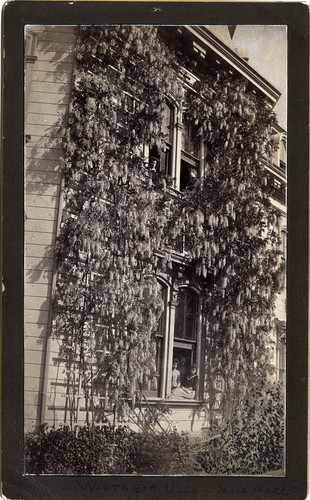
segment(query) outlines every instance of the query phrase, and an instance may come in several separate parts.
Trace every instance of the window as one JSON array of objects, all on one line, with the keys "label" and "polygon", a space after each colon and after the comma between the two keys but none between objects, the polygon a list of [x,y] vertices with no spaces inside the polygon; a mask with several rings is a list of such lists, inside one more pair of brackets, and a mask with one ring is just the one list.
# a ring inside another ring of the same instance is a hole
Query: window
[{"label": "window", "polygon": [[186,110],[181,110],[168,99],[162,104],[162,125],[161,132],[164,138],[161,147],[156,145],[150,148],[149,155],[149,164],[152,171],[156,171],[171,176],[174,180],[175,188],[181,191],[185,189],[191,188],[199,186],[203,171],[202,154],[204,150],[203,138],[198,133],[198,129]]},{"label": "window", "polygon": [[164,149],[162,149],[160,157],[160,170],[167,175],[172,175],[171,160],[172,162],[172,150],[173,138],[174,112],[172,106],[166,102],[164,102],[163,107],[163,113],[162,132],[165,137],[165,142]]},{"label": "window", "polygon": [[36,55],[35,55],[37,39],[37,35],[26,27],[25,46],[25,100],[24,104],[25,108],[24,111],[26,119],[26,114],[28,106],[30,94],[30,88],[31,84],[34,65],[37,59]]},{"label": "window", "polygon": [[166,175],[174,176],[173,172],[172,155],[173,150],[173,146],[175,139],[174,134],[175,112],[173,107],[168,101],[164,101],[162,108],[162,123],[161,132],[164,137],[164,144],[163,142],[160,152],[156,146],[150,149],[150,154],[149,162],[150,166],[154,161],[156,164],[156,170]]},{"label": "window", "polygon": [[180,189],[181,191],[196,184],[199,177],[199,170],[200,162],[199,160],[201,147],[201,143],[200,139],[197,135],[197,131],[195,130],[195,126],[191,120],[184,113],[183,118],[182,145],[181,156],[180,181]]},{"label": "window", "polygon": [[[32,32],[28,27],[26,30],[25,43],[25,53],[26,61],[28,62],[35,62],[36,59],[35,54],[36,45],[37,41],[37,37],[36,33]],[[30,61],[33,56],[34,60]]]},{"label": "window", "polygon": [[194,401],[198,396],[199,347],[200,338],[199,325],[199,295],[193,290],[187,287],[182,287],[177,291],[173,291],[170,285],[162,283],[162,297],[165,305],[164,310],[160,319],[156,336],[154,340],[154,368],[143,382],[143,393],[148,398],[154,398],[158,397],[171,400]]},{"label": "window", "polygon": [[117,104],[117,120],[119,124],[123,126],[128,125],[130,118],[139,110],[140,104],[139,100],[135,98],[127,92],[123,91],[121,95],[121,99],[116,100]]},{"label": "window", "polygon": [[[174,339],[173,340],[173,362],[176,360],[178,364],[178,369],[180,373],[180,381],[181,387],[186,387],[188,378],[190,374],[191,367],[197,364],[197,338],[198,316],[198,296],[194,291],[188,288],[181,288],[178,293],[177,305],[175,311]],[[180,392],[175,394],[182,397],[182,393]]]},{"label": "window", "polygon": [[158,327],[154,341],[155,345],[155,362],[153,368],[148,376],[146,376],[143,382],[143,392],[146,397],[157,397],[162,396],[163,376],[163,371],[164,365],[163,361],[165,349],[164,350],[166,337],[167,306],[168,289],[167,285],[161,283],[161,292],[164,305],[164,309],[159,321]]},{"label": "window", "polygon": [[278,321],[276,325],[276,359],[277,375],[277,379],[283,382],[285,375],[285,352],[286,330],[286,326],[285,321]]},{"label": "window", "polygon": [[281,230],[280,237],[281,244],[280,245],[280,249],[283,253],[283,256],[285,259],[286,255],[286,251],[287,237],[287,233],[286,228],[283,227]]}]

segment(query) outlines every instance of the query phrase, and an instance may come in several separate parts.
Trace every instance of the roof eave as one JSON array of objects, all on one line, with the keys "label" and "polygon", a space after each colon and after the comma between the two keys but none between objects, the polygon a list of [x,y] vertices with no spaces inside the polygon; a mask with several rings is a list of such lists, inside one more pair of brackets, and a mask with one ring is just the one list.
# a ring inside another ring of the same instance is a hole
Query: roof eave
[{"label": "roof eave", "polygon": [[275,105],[281,95],[281,93],[246,62],[246,61],[219,39],[204,26],[185,26],[186,29],[199,39],[199,41],[207,47],[212,49],[220,58],[224,60],[233,68],[241,74],[269,99],[272,105]]}]

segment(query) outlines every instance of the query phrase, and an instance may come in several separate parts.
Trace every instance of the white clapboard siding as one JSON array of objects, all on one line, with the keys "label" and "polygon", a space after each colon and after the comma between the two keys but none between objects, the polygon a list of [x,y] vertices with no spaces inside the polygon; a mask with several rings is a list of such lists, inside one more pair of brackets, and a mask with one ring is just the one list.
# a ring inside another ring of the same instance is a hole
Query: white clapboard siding
[{"label": "white clapboard siding", "polygon": [[44,136],[32,133],[34,134],[30,135],[29,132],[29,127],[31,127],[32,126],[27,126],[27,135],[29,136],[29,140],[28,144],[30,148],[31,147],[35,146],[36,149],[40,147],[41,148],[54,149],[54,148],[59,150],[59,154],[61,155],[63,151],[62,143],[62,139],[63,140],[61,136],[53,135],[48,135]]},{"label": "white clapboard siding", "polygon": [[35,231],[30,231],[28,230],[25,234],[25,240],[26,244],[28,243],[32,244],[53,245],[55,244],[55,237],[56,235],[52,233],[43,233]]},{"label": "white clapboard siding", "polygon": [[[74,33],[70,32],[68,26],[68,30],[66,31],[59,29],[61,27],[55,26],[50,28],[52,29],[49,32],[45,31],[38,35],[38,38],[39,42],[45,41],[48,42],[54,41],[55,42],[60,43],[71,52],[73,49],[73,45],[71,44],[75,41],[75,37]],[[60,39],[60,35],[61,33],[61,37]]]},{"label": "white clapboard siding", "polygon": [[25,365],[30,364],[42,365],[42,362],[43,350],[40,351],[36,350],[32,350],[29,349],[25,350],[25,358],[24,356]]},{"label": "white clapboard siding", "polygon": [[[31,88],[31,92],[48,93],[67,95],[70,95],[70,89],[67,84],[60,83],[56,82],[48,82],[32,81]],[[71,78],[67,80],[71,81]]]},{"label": "white clapboard siding", "polygon": [[25,227],[26,231],[30,231],[40,233],[53,233],[55,230],[55,222],[57,221],[43,221],[39,219],[37,220],[38,219],[31,220],[33,219],[27,219],[25,222]]},{"label": "white clapboard siding", "polygon": [[56,104],[51,104],[36,102],[30,102],[28,108],[28,114],[32,113],[35,114],[40,114],[44,116],[42,117],[53,116],[61,116],[67,113],[67,107],[66,105]]},{"label": "white clapboard siding", "polygon": [[[27,194],[26,192],[26,207],[30,207],[35,208],[35,207],[40,208],[57,209],[58,207],[59,197],[54,195],[40,194]],[[36,187],[35,185],[34,188]]]},{"label": "white clapboard siding", "polygon": [[[49,125],[53,126],[55,124],[56,114],[46,114],[38,113],[28,112],[28,124],[41,125]],[[62,115],[58,114],[59,118],[61,119]]]},{"label": "white clapboard siding", "polygon": [[43,309],[37,310],[29,310],[25,309],[24,314],[24,319],[25,323],[33,323],[44,324],[48,324],[49,314],[47,310],[41,310]]},{"label": "white clapboard siding", "polygon": [[60,93],[60,94],[50,92],[48,93],[44,93],[39,91],[35,92],[36,91],[31,91],[30,97],[29,99],[29,103],[36,103],[57,104],[61,105],[68,104],[69,102],[70,94],[64,94]]},{"label": "white clapboard siding", "polygon": [[66,55],[62,56],[62,62],[57,61],[42,59],[42,56],[39,56],[36,62],[35,67],[35,71],[41,72],[45,72],[46,76],[50,76],[50,74],[67,74],[71,75],[72,71],[71,54],[70,57],[70,61],[65,61]]},{"label": "white clapboard siding", "polygon": [[35,245],[27,244],[25,248],[25,254],[26,258],[25,267],[27,267],[27,258],[35,257],[42,258],[54,258],[54,250],[52,247],[43,245]]},{"label": "white clapboard siding", "polygon": [[29,194],[38,194],[52,197],[59,196],[59,182],[55,183],[49,183],[43,185],[43,187],[41,182],[35,182],[30,181],[26,182],[26,193]]},{"label": "white clapboard siding", "polygon": [[27,163],[26,168],[28,165],[28,160],[30,159],[51,160],[55,160],[59,161],[60,156],[62,155],[63,151],[62,147],[49,149],[44,148],[37,145],[34,146],[28,143],[26,149],[26,155]]},{"label": "white clapboard siding", "polygon": [[[29,377],[37,377],[42,379],[43,382],[44,367],[44,363],[39,364],[35,364],[31,362],[29,362],[29,358],[24,364],[24,368],[25,384],[26,384],[28,376]],[[26,348],[25,350],[25,354],[27,352]],[[28,351],[31,352],[33,351]],[[35,418],[35,413],[34,416]]]},{"label": "white clapboard siding", "polygon": [[41,391],[40,382],[41,382],[40,378],[36,377],[30,377],[28,378],[27,379],[27,387],[28,391],[32,392],[36,392],[39,393],[40,389]]},{"label": "white clapboard siding", "polygon": [[47,296],[45,301],[42,301],[42,297],[31,297],[33,296],[27,297],[26,295],[24,304],[26,311],[27,309],[29,310],[33,309],[43,311],[48,311],[50,310],[49,303],[49,299]]},{"label": "white clapboard siding", "polygon": [[[24,301],[25,367],[25,426],[29,428],[40,423],[42,393],[45,389],[44,374],[49,364],[53,365],[53,361],[49,358],[46,350],[49,344],[52,289],[54,264],[54,249],[61,196],[61,183],[60,164],[63,153],[62,140],[63,128],[70,99],[75,42],[75,28],[70,26],[31,26],[31,31],[36,33],[37,41],[35,54],[36,58],[31,75],[31,81],[27,82],[30,90],[25,125],[25,134],[27,134],[25,175],[25,297]],[[57,356],[55,343],[50,357]]]},{"label": "white clapboard siding", "polygon": [[26,214],[28,219],[32,219],[43,220],[47,221],[48,220],[54,221],[57,216],[56,209],[54,208],[49,208],[39,207],[33,206],[35,207],[29,206],[31,207],[27,207],[27,209]]},{"label": "white clapboard siding", "polygon": [[[51,294],[51,284],[31,283],[25,283],[25,299],[29,297],[42,298],[42,299],[49,298]],[[43,304],[43,299],[42,302]]]},{"label": "white clapboard siding", "polygon": [[37,46],[37,50],[45,52],[48,51],[51,46],[55,47],[55,52],[69,54],[67,53],[72,53],[74,49],[70,44],[55,41],[52,43],[49,41],[43,41],[43,40],[38,42]]},{"label": "white clapboard siding", "polygon": [[[35,392],[27,390],[25,390],[25,406],[30,406],[30,405],[36,408],[36,410],[39,409],[40,399],[40,395],[39,393],[35,391]],[[27,380],[25,385],[26,387],[27,389]]]},{"label": "white clapboard siding", "polygon": [[40,406],[31,404],[29,406],[25,401],[24,412],[24,417],[26,422],[29,429],[37,425],[37,421],[36,417],[34,418],[40,411]]},{"label": "white clapboard siding", "polygon": [[51,125],[41,125],[27,124],[27,133],[31,136],[49,138],[57,138],[61,137],[62,129],[62,124],[58,122],[60,121],[56,119],[55,119],[53,124]]},{"label": "white clapboard siding", "polygon": [[62,83],[68,83],[71,79],[71,74],[67,72],[62,72],[58,70],[53,72],[54,71],[45,72],[47,71],[41,70],[39,71],[33,71],[32,80],[38,82]]},{"label": "white clapboard siding", "polygon": [[28,270],[41,270],[52,271],[53,269],[53,258],[28,257],[30,258],[26,259],[25,268]]},{"label": "white clapboard siding", "polygon": [[[36,182],[43,184],[60,185],[61,181],[61,176],[59,172],[41,171],[43,170],[29,171],[29,169],[26,173],[26,181],[27,183]],[[42,189],[45,189],[45,186],[43,186]]]},{"label": "white clapboard siding", "polygon": [[[25,339],[24,344],[26,349],[30,351],[42,351],[42,344],[45,341],[40,338],[37,338],[33,336],[25,336]],[[42,329],[42,333],[44,333],[45,330]]]},{"label": "white clapboard siding", "polygon": [[29,345],[29,350],[31,345],[27,343],[28,339],[32,339],[33,337],[33,341],[37,344],[36,345],[40,344],[42,347],[42,343],[44,343],[46,338],[46,333],[47,329],[46,325],[42,324],[40,324],[34,323],[36,324],[27,323],[24,327],[25,340],[25,344]]},{"label": "white clapboard siding", "polygon": [[60,163],[62,162],[58,159],[59,160],[53,159],[35,159],[29,158],[27,162],[28,163],[26,172],[36,171],[51,172],[59,172],[60,168]]}]

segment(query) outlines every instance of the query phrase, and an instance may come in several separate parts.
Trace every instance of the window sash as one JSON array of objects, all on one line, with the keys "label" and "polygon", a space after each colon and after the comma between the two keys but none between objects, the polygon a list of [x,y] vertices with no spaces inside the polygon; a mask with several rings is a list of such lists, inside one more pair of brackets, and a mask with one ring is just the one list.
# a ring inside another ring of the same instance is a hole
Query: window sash
[{"label": "window sash", "polygon": [[[174,338],[177,339],[178,338],[183,340],[196,341],[197,337],[198,304],[198,298],[194,292],[188,291],[191,289],[182,288],[179,293],[179,297],[178,304],[176,308],[176,312],[174,334]],[[191,307],[190,303],[193,299],[194,303]],[[192,331],[190,335],[187,332]]]}]

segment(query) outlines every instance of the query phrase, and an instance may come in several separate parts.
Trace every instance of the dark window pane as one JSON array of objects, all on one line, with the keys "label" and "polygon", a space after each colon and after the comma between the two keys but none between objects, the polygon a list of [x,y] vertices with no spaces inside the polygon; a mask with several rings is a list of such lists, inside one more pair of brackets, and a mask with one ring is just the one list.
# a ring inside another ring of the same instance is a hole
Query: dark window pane
[{"label": "dark window pane", "polygon": [[200,138],[197,134],[194,126],[191,120],[190,120],[185,117],[183,119],[182,148],[182,150],[189,154],[189,155],[193,156],[197,158],[199,157],[200,147]]},{"label": "dark window pane", "polygon": [[196,294],[191,290],[186,288],[182,288],[179,293],[178,298],[178,303],[176,308],[175,317],[175,324],[174,337],[177,338],[191,340],[196,340],[197,332],[197,321],[198,299]]},{"label": "dark window pane", "polygon": [[152,361],[153,366],[152,367],[149,374],[146,374],[143,379],[142,389],[146,397],[155,397],[159,396],[162,375],[163,347],[165,334],[165,330],[167,311],[167,288],[165,285],[161,285],[162,298],[164,303],[164,310],[159,320],[157,334],[153,341],[154,342],[153,346],[154,358]]},{"label": "dark window pane", "polygon": [[188,290],[187,293],[187,305],[186,309],[185,330],[185,338],[193,340],[196,339],[197,329],[197,295],[192,292]]},{"label": "dark window pane", "polygon": [[161,285],[162,297],[164,304],[164,310],[159,320],[158,329],[158,335],[165,336],[165,330],[167,311],[167,287],[163,285]]},{"label": "dark window pane", "polygon": [[197,165],[193,165],[186,160],[181,159],[181,164],[180,186],[180,188],[181,192],[182,191],[187,188],[193,188],[198,179],[198,167]]},{"label": "dark window pane", "polygon": [[184,338],[184,317],[186,302],[186,298],[185,289],[181,289],[178,295],[178,303],[176,307],[175,316],[175,322],[174,337],[182,339]]},{"label": "dark window pane", "polygon": [[173,109],[165,102],[163,105],[163,115],[162,128],[162,132],[165,136],[165,140],[170,144],[172,143],[173,129]]}]

